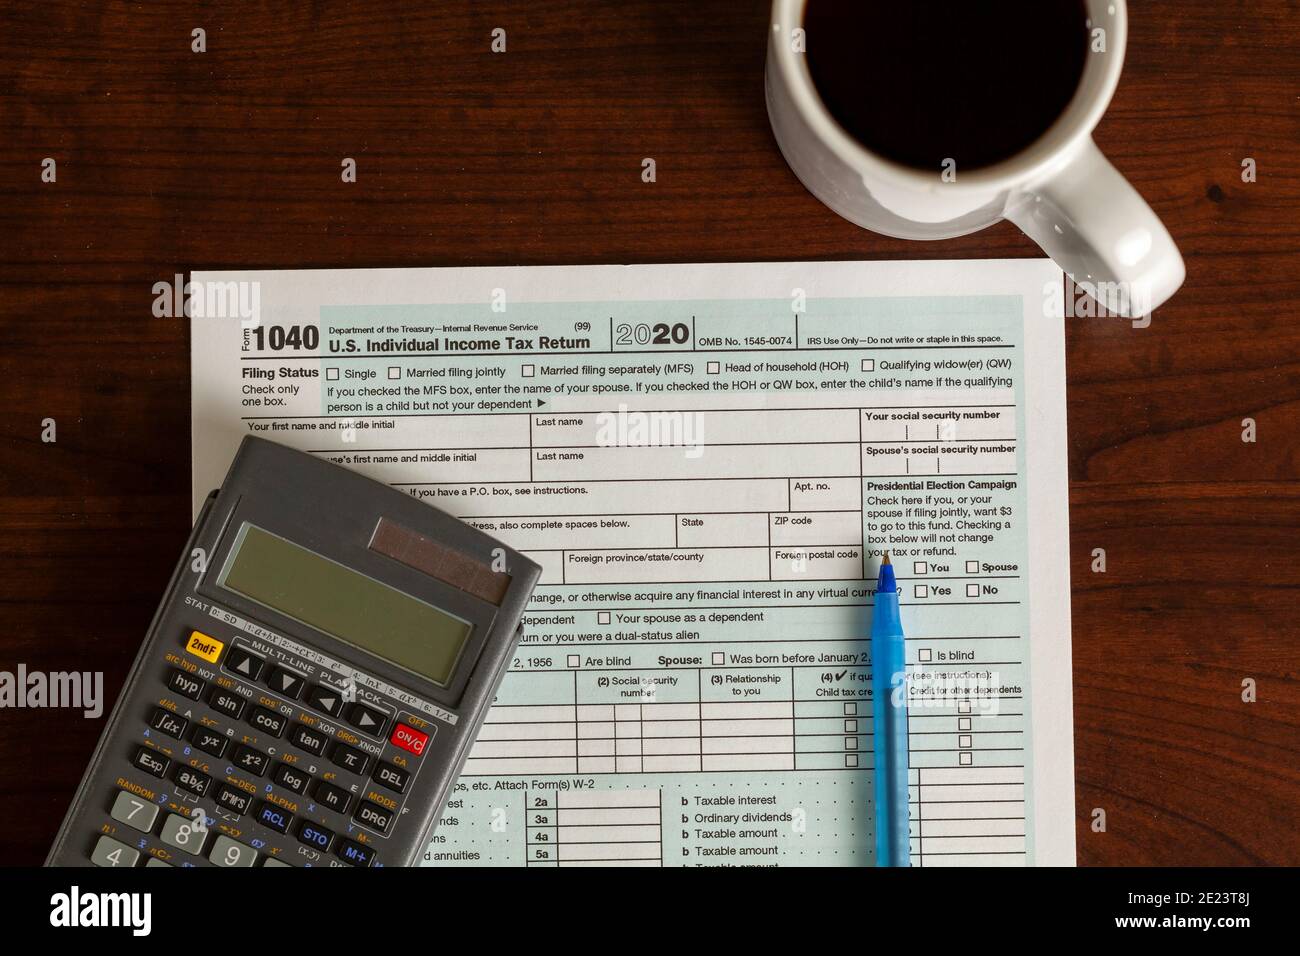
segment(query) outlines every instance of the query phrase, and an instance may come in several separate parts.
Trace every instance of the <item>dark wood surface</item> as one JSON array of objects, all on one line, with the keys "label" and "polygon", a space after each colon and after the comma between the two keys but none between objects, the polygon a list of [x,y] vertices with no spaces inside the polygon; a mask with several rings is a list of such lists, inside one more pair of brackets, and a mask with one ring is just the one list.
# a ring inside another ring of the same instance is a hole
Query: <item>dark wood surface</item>
[{"label": "dark wood surface", "polygon": [[[103,669],[111,700],[146,628],[189,527],[188,337],[183,322],[152,317],[153,283],[193,269],[1031,256],[1037,249],[1008,223],[959,240],[919,245],[871,235],[835,217],[806,193],[784,164],[769,132],[762,93],[766,8],[759,0],[347,4],[49,3],[0,6],[0,669]],[[1134,0],[1126,72],[1096,140],[1162,216],[1188,261],[1187,285],[1142,331],[1115,319],[1067,319],[1078,858],[1083,864],[1300,863],[1300,260],[1300,173],[1297,169],[1300,5],[1290,0]],[[40,863],[102,726],[64,711],[0,710],[0,864]],[[508,53],[488,52],[492,28],[507,29]],[[340,183],[342,158],[358,160],[358,183]],[[57,159],[58,183],[40,182],[42,158]],[[192,28],[207,29],[208,52],[190,52]],[[657,183],[640,181],[642,158],[657,160]],[[41,443],[42,419],[57,420],[57,443]],[[1106,549],[1107,573],[1091,573],[1092,549]],[[1257,160],[1258,182],[1241,181],[1243,158]],[[1245,417],[1258,422],[1258,442],[1240,440]],[[1091,831],[1093,807],[1106,809],[1107,832]],[[1243,679],[1257,682],[1258,701],[1242,702]]]}]

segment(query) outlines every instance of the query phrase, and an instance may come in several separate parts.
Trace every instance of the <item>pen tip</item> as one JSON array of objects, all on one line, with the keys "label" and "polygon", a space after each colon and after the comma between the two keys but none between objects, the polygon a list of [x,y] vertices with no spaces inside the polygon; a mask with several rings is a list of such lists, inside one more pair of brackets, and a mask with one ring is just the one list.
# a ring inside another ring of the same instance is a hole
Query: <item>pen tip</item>
[{"label": "pen tip", "polygon": [[882,565],[890,565],[891,561],[888,552],[884,552],[882,560]]}]

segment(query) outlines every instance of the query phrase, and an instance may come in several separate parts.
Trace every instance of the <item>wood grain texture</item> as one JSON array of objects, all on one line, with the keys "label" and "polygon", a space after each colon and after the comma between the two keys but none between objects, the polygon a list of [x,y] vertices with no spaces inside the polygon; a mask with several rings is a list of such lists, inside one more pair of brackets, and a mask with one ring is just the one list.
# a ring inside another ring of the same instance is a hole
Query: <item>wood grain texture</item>
[{"label": "wood grain texture", "polygon": [[[344,4],[50,3],[0,6],[0,668],[103,669],[110,696],[118,690],[189,528],[188,345],[184,323],[151,317],[152,283],[192,269],[1031,256],[1037,249],[1007,223],[959,240],[920,245],[871,235],[834,216],[803,190],[778,155],[767,124],[762,90],[766,5],[756,0]],[[1300,225],[1298,4],[1292,0],[1133,0],[1128,67],[1096,140],[1163,218],[1188,261],[1187,285],[1143,330],[1114,319],[1067,319],[1079,861],[1086,863],[1300,863],[1300,329]],[[41,861],[100,729],[64,711],[0,711],[0,864]],[[489,53],[490,30],[507,29],[508,54]],[[58,183],[40,183],[40,161],[58,159]],[[358,160],[358,183],[340,183],[342,158]],[[207,29],[208,53],[190,53],[192,28]],[[57,444],[38,440],[44,417],[58,420]],[[641,158],[656,158],[657,183],[640,182]],[[1258,161],[1258,183],[1241,182],[1242,158]],[[1242,418],[1257,419],[1258,442],[1241,442]],[[1108,572],[1090,572],[1092,549],[1106,548]],[[1258,703],[1241,703],[1241,681],[1258,681]],[[1094,806],[1107,809],[1107,833],[1088,827]]]}]

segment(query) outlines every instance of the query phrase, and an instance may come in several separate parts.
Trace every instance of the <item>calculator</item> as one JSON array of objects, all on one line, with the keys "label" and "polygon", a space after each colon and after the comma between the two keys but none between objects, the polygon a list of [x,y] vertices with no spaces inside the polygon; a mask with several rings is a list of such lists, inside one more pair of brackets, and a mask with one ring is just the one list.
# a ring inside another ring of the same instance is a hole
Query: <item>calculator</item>
[{"label": "calculator", "polygon": [[223,484],[206,501],[49,855],[46,865],[120,867],[373,867],[418,863],[520,639],[522,614],[542,571],[536,563],[465,523],[386,485],[318,457],[251,436],[244,439]]}]

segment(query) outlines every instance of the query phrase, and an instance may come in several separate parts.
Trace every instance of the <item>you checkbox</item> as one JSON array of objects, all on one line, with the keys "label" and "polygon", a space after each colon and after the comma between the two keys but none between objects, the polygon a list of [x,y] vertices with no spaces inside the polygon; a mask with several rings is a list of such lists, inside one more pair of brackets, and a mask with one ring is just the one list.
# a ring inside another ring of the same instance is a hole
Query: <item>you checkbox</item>
[{"label": "you checkbox", "polygon": [[913,573],[917,575],[924,575],[928,573],[928,563],[924,561],[916,561],[914,564],[914,569]]}]

